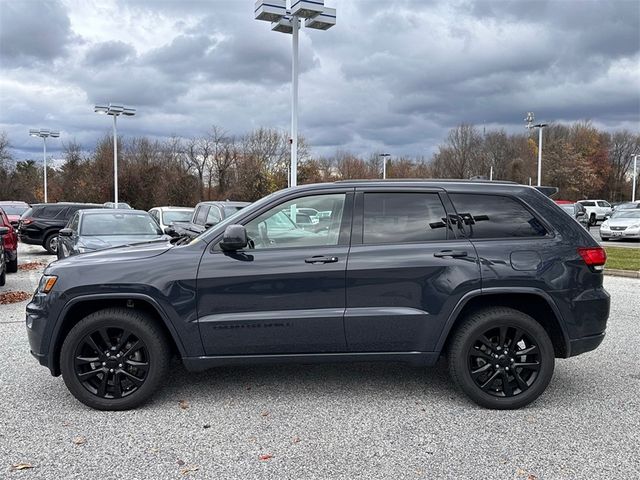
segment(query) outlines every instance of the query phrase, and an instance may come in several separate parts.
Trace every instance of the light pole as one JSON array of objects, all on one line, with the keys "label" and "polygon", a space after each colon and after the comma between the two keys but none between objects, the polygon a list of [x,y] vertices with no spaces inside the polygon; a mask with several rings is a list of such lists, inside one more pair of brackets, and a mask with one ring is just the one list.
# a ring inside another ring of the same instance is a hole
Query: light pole
[{"label": "light pole", "polygon": [[113,116],[113,141],[114,163],[114,208],[118,208],[118,166],[117,143],[117,117],[121,115],[128,116],[134,116],[137,110],[120,105],[110,104],[107,106],[102,106],[98,105],[94,106],[94,112],[101,114],[105,114]]},{"label": "light pole", "polygon": [[272,22],[272,31],[292,34],[292,78],[291,101],[292,105],[291,114],[291,161],[289,185],[293,187],[297,185],[297,158],[298,136],[298,54],[300,19],[305,19],[305,27],[320,30],[327,30],[336,24],[336,9],[324,7],[324,0],[291,0],[291,8],[287,10],[287,0],[256,0],[254,9],[255,19]]},{"label": "light pole", "polygon": [[537,186],[541,186],[542,164],[542,132],[543,128],[548,126],[548,124],[538,123],[540,124],[533,124],[535,117],[533,112],[527,112],[526,118],[524,119],[527,123],[526,129],[527,127],[530,131],[531,128],[538,128],[539,136],[538,160],[537,171]]},{"label": "light pole", "polygon": [[632,202],[635,202],[636,182],[637,176],[637,160],[639,155],[640,157],[640,154],[635,154],[633,155],[634,161],[633,173],[632,186]]},{"label": "light pole", "polygon": [[389,153],[383,153],[378,156],[382,157],[383,163],[383,179],[386,179],[386,168],[387,158],[391,156],[390,155]]},{"label": "light pole", "polygon": [[47,188],[47,169],[46,146],[46,139],[49,137],[53,138],[57,138],[61,135],[58,131],[54,131],[47,129],[29,129],[29,135],[33,137],[38,137],[42,138],[43,142],[43,153],[44,175],[44,202],[47,203],[48,201]]}]

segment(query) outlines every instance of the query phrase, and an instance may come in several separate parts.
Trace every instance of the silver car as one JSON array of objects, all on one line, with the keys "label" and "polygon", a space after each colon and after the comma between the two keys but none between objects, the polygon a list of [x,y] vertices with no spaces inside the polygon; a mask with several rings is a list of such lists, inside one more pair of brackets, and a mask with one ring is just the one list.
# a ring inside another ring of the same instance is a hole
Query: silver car
[{"label": "silver car", "polygon": [[603,241],[609,240],[611,238],[629,238],[640,239],[640,209],[624,209],[622,210],[616,210],[609,219],[605,220],[600,228],[600,236]]}]

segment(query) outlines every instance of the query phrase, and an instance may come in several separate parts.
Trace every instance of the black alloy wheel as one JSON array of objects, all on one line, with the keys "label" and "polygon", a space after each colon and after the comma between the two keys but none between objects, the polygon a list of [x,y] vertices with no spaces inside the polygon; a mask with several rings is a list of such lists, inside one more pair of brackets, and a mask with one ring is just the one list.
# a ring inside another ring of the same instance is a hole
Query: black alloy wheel
[{"label": "black alloy wheel", "polygon": [[74,357],[75,375],[82,385],[92,394],[105,399],[118,399],[132,394],[140,388],[146,380],[150,365],[149,352],[144,342],[131,332],[122,328],[111,328],[103,327],[85,336],[77,346]]},{"label": "black alloy wheel", "polygon": [[543,393],[552,377],[555,361],[555,353],[550,339],[546,331],[535,319],[520,311],[505,307],[493,307],[477,311],[468,316],[453,334],[448,350],[450,370],[454,382],[476,403],[486,408],[503,409],[515,409],[529,404]]},{"label": "black alloy wheel", "polygon": [[134,408],[147,400],[160,385],[168,367],[171,352],[159,320],[142,311],[131,308],[109,308],[92,313],[76,324],[65,337],[60,354],[60,365],[63,378],[70,392],[81,402],[93,408],[103,410],[125,410]]}]

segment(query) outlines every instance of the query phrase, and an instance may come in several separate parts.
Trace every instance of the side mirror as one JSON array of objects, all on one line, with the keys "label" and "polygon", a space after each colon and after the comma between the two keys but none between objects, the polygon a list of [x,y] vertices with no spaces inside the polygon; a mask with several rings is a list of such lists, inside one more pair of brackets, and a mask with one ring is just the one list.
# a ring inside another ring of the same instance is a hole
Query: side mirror
[{"label": "side mirror", "polygon": [[235,224],[227,226],[224,232],[222,241],[220,244],[220,248],[224,251],[235,251],[240,250],[246,247],[248,243],[247,233],[245,227],[241,225]]},{"label": "side mirror", "polygon": [[67,237],[71,237],[73,234],[73,230],[69,228],[64,228],[59,231],[59,235],[62,236]]},{"label": "side mirror", "polygon": [[175,233],[173,228],[171,227],[165,227],[163,231],[166,234],[171,236]]},{"label": "side mirror", "polygon": [[577,212],[576,217],[578,218],[583,217],[585,216],[585,212],[581,211],[579,212]]},{"label": "side mirror", "polygon": [[1,236],[5,235],[9,233],[10,229],[6,227],[0,227],[0,236]]}]

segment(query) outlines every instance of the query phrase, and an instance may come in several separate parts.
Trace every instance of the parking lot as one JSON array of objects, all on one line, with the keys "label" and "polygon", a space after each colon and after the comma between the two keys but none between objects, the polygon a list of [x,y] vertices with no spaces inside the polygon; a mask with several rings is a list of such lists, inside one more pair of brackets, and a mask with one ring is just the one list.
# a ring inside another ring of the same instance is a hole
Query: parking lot
[{"label": "parking lot", "polygon": [[[488,411],[475,406],[451,386],[444,363],[427,370],[396,364],[317,365],[220,368],[197,374],[187,373],[177,362],[163,389],[145,407],[129,412],[98,412],[81,405],[70,395],[61,378],[54,378],[29,355],[23,317],[26,302],[0,306],[0,404],[0,471],[3,478],[51,479],[56,478],[140,479],[145,478],[494,478],[510,479],[639,478],[640,469],[636,454],[640,445],[640,348],[634,340],[640,336],[638,291],[640,280],[606,276],[605,283],[613,298],[607,338],[599,349],[572,359],[558,361],[550,388],[535,404],[518,411]],[[11,274],[0,293],[12,290],[33,291],[42,269]],[[20,245],[20,263],[51,260],[41,248]],[[11,472],[11,464],[28,463],[34,468]]]},{"label": "parking lot", "polygon": [[611,239],[606,241],[602,241],[599,233],[600,225],[590,227],[589,231],[592,236],[605,247],[611,246],[627,248],[633,248],[640,249],[640,242],[636,239]]}]

